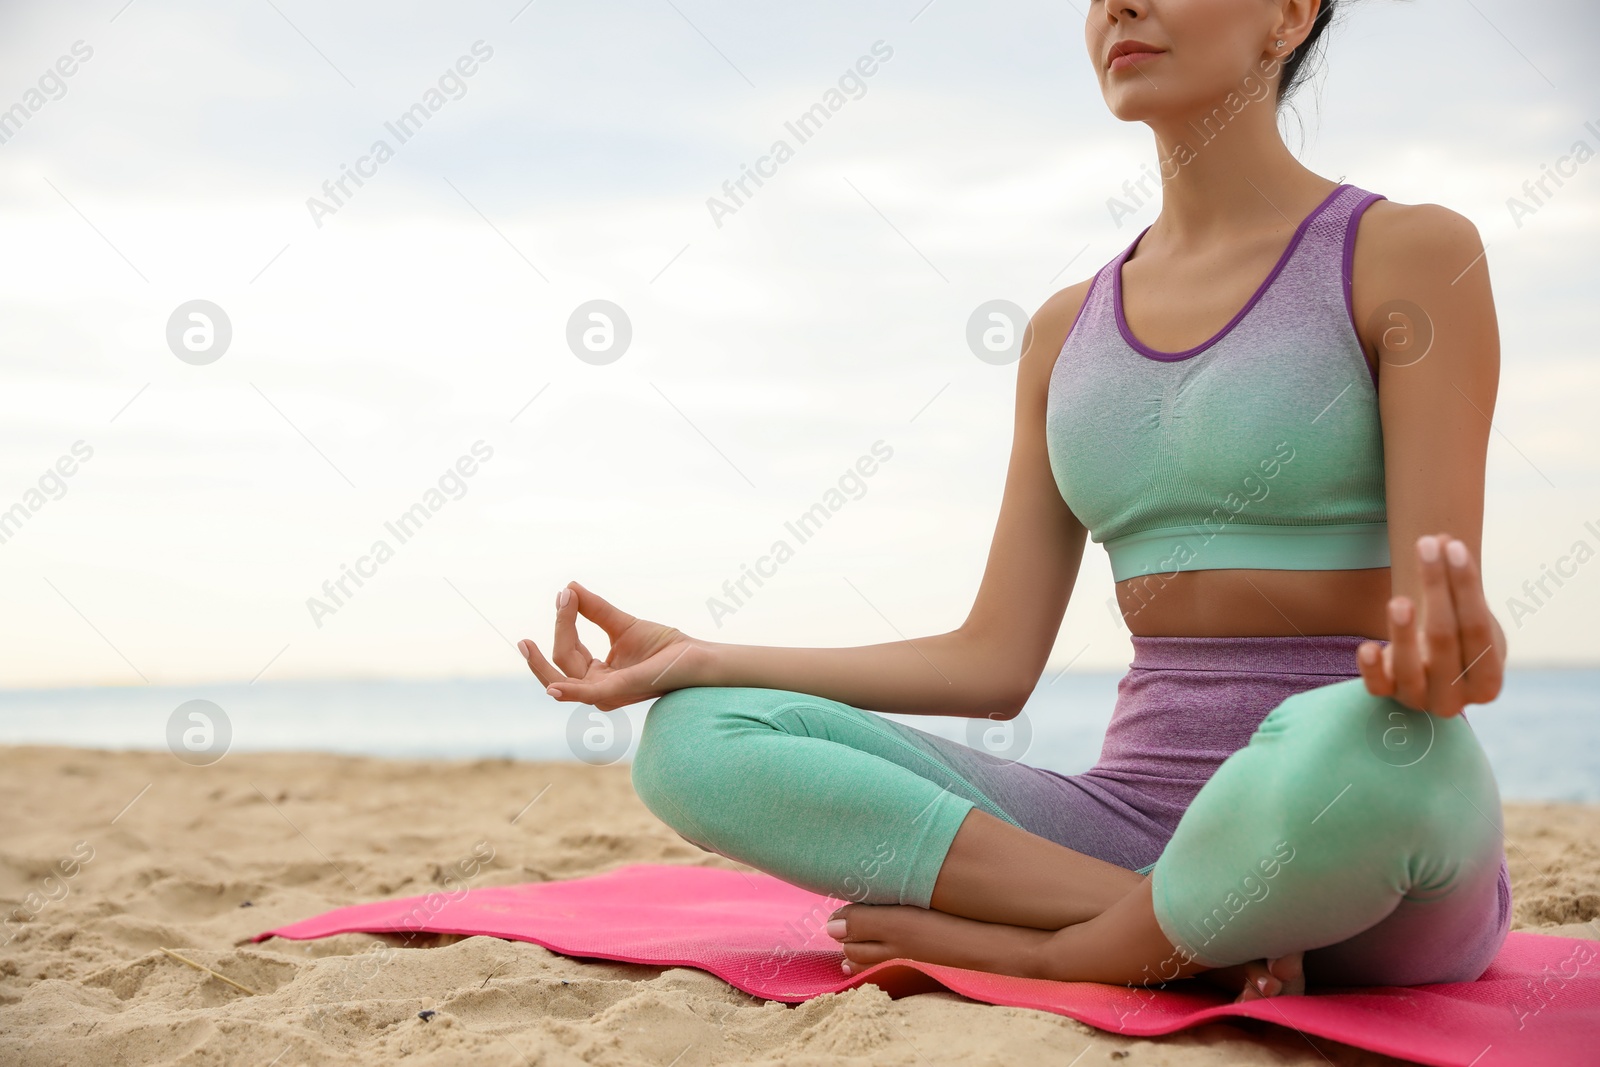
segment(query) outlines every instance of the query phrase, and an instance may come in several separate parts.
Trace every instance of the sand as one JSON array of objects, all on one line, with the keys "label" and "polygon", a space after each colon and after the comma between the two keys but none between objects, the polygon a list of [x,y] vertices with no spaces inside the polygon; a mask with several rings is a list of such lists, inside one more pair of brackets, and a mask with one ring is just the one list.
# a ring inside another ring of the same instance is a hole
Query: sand
[{"label": "sand", "polygon": [[[1401,1062],[1263,1024],[1213,1024],[1156,1041],[1117,1037],[1052,1014],[980,1004],[947,993],[894,1000],[871,986],[793,1006],[758,1001],[697,970],[573,961],[532,945],[481,938],[439,938],[378,957],[373,936],[239,944],[254,933],[351,902],[431,892],[454,871],[475,871],[469,885],[489,885],[576,877],[639,861],[734,866],[692,847],[653,818],[631,791],[626,768],[508,761],[396,761],[313,754],[232,754],[208,768],[187,767],[168,754],[0,747],[0,796],[6,823],[0,842],[0,897],[9,917],[0,946],[0,1065],[327,1064],[639,1065],[677,1067],[732,1063],[904,1065],[959,1064],[1388,1064]],[[1507,829],[1519,928],[1597,938],[1600,929],[1600,807],[1508,804]],[[252,989],[250,996],[163,955],[166,946]]]}]

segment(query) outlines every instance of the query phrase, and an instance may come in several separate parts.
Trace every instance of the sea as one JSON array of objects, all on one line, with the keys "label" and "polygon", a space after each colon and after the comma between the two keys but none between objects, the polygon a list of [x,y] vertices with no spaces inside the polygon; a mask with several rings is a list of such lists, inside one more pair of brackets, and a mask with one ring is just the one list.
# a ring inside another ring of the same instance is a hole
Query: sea
[{"label": "sea", "polygon": [[[118,750],[168,750],[187,765],[208,765],[234,752],[313,751],[404,758],[567,760],[599,764],[625,763],[636,748],[649,702],[604,714],[586,705],[554,702],[529,678],[418,681],[286,681],[211,685],[0,690],[0,745],[59,745]],[[1467,716],[1492,763],[1504,800],[1600,802],[1600,667],[1509,670],[1500,696],[1492,704],[1468,706]],[[1065,773],[1079,773],[1094,764],[1115,700],[1119,672],[1070,672],[1036,690],[1019,719],[1005,724],[932,716],[893,715],[896,720],[1021,761]]]}]

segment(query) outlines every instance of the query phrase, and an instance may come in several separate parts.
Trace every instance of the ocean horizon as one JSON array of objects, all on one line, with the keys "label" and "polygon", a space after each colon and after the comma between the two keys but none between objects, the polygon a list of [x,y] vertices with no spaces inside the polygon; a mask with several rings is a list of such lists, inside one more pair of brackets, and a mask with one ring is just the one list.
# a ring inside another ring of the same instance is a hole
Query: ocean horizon
[{"label": "ocean horizon", "polygon": [[[650,701],[609,713],[552,700],[529,678],[490,679],[277,681],[171,686],[0,689],[0,745],[49,745],[118,750],[171,750],[182,762],[204,766],[234,752],[309,751],[397,758],[556,760],[605,764],[626,762],[634,751]],[[1600,666],[1510,670],[1497,701],[1468,707],[1468,717],[1492,763],[1504,799],[1600,803]],[[1080,671],[1040,684],[1017,720],[1007,723],[934,716],[894,715],[890,718],[1036,766],[1074,774],[1094,765],[1123,671]]]}]

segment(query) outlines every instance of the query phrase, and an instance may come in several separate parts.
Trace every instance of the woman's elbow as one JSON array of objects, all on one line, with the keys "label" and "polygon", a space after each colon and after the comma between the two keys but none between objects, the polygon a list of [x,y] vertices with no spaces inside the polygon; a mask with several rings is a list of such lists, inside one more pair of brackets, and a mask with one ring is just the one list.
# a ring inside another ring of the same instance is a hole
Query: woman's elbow
[{"label": "woman's elbow", "polygon": [[968,715],[973,718],[986,718],[998,721],[1006,721],[1014,719],[1021,714],[1031,693],[1031,686],[1026,690],[1019,689],[999,690],[991,688],[976,696],[969,703]]}]

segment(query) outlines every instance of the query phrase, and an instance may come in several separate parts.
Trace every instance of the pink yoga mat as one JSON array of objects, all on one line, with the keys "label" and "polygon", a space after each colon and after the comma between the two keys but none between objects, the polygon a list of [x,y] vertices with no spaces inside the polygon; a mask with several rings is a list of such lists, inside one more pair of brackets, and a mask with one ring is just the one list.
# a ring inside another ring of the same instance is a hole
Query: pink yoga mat
[{"label": "pink yoga mat", "polygon": [[1024,979],[907,961],[884,963],[849,978],[839,970],[842,954],[822,926],[840,903],[763,875],[689,866],[635,865],[592,877],[546,883],[480,888],[350,906],[255,936],[307,939],[352,932],[484,935],[533,942],[565,955],[703,969],[754,996],[791,1003],[873,982],[895,997],[943,988],[982,1002],[1050,1011],[1126,1036],[1154,1036],[1228,1016],[1258,1019],[1378,1052],[1441,1067],[1600,1065],[1600,942],[1512,933],[1491,968],[1477,982],[1413,987],[1381,987],[1232,1004],[1223,992],[1204,986],[1178,991]]}]

